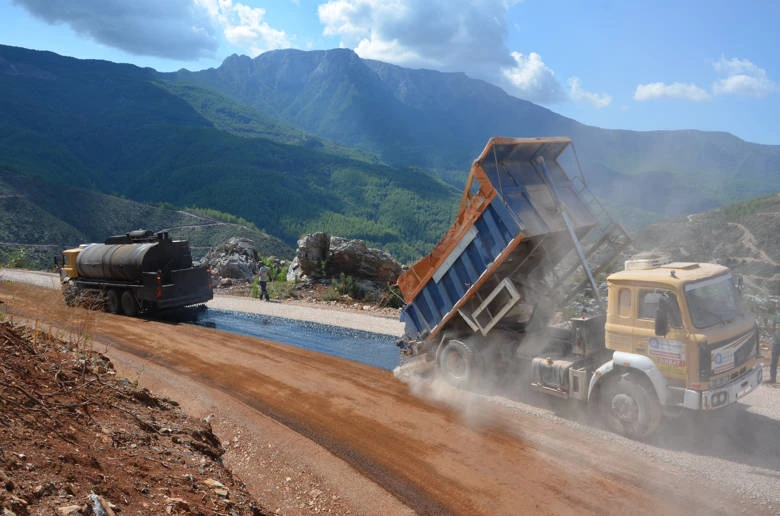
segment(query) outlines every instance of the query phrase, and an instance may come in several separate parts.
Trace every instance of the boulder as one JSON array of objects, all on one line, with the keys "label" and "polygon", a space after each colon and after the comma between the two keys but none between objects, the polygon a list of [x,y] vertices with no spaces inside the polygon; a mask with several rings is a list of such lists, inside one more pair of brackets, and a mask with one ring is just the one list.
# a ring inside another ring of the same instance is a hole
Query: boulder
[{"label": "boulder", "polygon": [[228,278],[242,280],[250,280],[257,274],[258,268],[257,264],[259,257],[256,248],[251,240],[244,238],[233,237],[225,243],[210,250],[200,262],[208,266],[213,272],[222,278]]},{"label": "boulder", "polygon": [[296,260],[299,268],[301,276],[318,277],[322,277],[325,271],[323,266],[326,261],[329,247],[329,237],[324,233],[319,232],[311,234],[307,234],[297,242]]},{"label": "boulder", "polygon": [[335,236],[330,239],[330,245],[327,263],[328,272],[333,276],[337,276],[342,273],[357,278],[383,283],[395,283],[401,272],[402,266],[388,253],[380,249],[368,248],[363,240],[350,240]]},{"label": "boulder", "polygon": [[297,255],[291,262],[288,268],[286,276],[286,280],[289,282],[296,282],[301,280],[304,276],[301,270],[298,260]]},{"label": "boulder", "polygon": [[359,280],[365,280],[377,283],[395,283],[402,270],[402,265],[388,253],[380,249],[368,248],[363,240],[352,240],[336,236],[332,237],[320,232],[304,236],[299,240],[296,256],[288,268],[287,281],[294,281],[327,277],[337,277],[344,274]]}]

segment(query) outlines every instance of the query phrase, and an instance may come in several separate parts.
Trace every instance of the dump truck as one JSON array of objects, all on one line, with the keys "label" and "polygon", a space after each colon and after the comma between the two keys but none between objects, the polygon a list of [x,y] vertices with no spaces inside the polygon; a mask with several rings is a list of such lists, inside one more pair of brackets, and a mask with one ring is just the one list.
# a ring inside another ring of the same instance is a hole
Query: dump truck
[{"label": "dump truck", "polygon": [[165,231],[135,230],[122,235],[111,236],[102,243],[85,244],[62,252],[62,262],[60,273],[64,298],[68,305],[102,306],[107,312],[135,316],[139,314],[156,313],[203,304],[213,297],[211,274],[206,266],[194,266],[189,243],[185,240],[175,240]]},{"label": "dump truck", "polygon": [[[665,414],[720,409],[737,401],[760,385],[762,372],[758,359],[758,329],[754,319],[742,310],[741,300],[728,267],[715,264],[671,261],[655,252],[628,259],[632,243],[624,227],[612,220],[587,187],[570,138],[492,138],[473,163],[455,221],[433,250],[403,273],[397,283],[405,302],[401,315],[405,334],[399,339],[402,367],[434,370],[456,387],[474,388],[491,378],[593,407],[609,429],[633,438],[644,438],[655,430]],[[625,271],[612,272],[617,258],[623,258]],[[562,163],[576,166],[578,174],[569,176]],[[606,276],[606,300],[601,294],[600,276]]]}]

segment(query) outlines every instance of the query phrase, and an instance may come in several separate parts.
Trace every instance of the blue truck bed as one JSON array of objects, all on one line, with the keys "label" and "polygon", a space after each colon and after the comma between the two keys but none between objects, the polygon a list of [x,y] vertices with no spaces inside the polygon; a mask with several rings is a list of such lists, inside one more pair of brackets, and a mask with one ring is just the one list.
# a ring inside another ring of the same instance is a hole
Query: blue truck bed
[{"label": "blue truck bed", "polygon": [[578,240],[599,224],[597,219],[559,162],[559,157],[572,144],[569,138],[491,138],[480,156],[473,162],[455,222],[431,253],[417,262],[399,278],[398,284],[406,303],[400,319],[405,323],[405,340],[431,340],[450,329],[459,334],[465,331],[486,333],[502,319],[509,317],[525,318],[523,299],[544,293],[534,291],[537,282],[571,252]]}]

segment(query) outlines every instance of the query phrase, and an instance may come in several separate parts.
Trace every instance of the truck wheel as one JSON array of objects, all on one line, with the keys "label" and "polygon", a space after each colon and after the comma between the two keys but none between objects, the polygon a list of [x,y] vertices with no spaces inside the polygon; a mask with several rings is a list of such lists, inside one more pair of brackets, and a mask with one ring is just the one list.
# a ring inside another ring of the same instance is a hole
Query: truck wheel
[{"label": "truck wheel", "polygon": [[125,290],[121,296],[121,306],[122,312],[125,316],[132,317],[136,316],[138,312],[138,306],[134,297],[130,290]]},{"label": "truck wheel", "polygon": [[479,369],[478,356],[469,345],[459,340],[449,340],[440,352],[438,358],[438,367],[440,372],[450,384],[458,388],[473,387],[477,382],[479,375]]},{"label": "truck wheel", "polygon": [[72,307],[77,305],[79,297],[79,292],[78,288],[72,285],[65,285],[62,290],[64,299],[67,306]]},{"label": "truck wheel", "polygon": [[660,405],[654,394],[647,388],[645,384],[629,375],[624,375],[617,379],[613,379],[606,387],[601,396],[601,405],[602,413],[610,430],[633,439],[643,439],[652,433],[660,422],[662,413]]},{"label": "truck wheel", "polygon": [[119,297],[117,291],[113,289],[109,289],[105,295],[105,310],[110,313],[115,314],[119,313],[120,305],[119,301]]}]

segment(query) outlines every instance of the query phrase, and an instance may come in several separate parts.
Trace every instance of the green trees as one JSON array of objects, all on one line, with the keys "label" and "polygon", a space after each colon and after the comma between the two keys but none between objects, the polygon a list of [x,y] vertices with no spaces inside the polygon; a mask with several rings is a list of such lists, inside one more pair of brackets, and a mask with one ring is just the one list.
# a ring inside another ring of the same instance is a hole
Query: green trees
[{"label": "green trees", "polygon": [[21,247],[10,253],[5,261],[4,267],[9,268],[23,268],[25,269],[30,268],[33,262],[33,249]]}]

